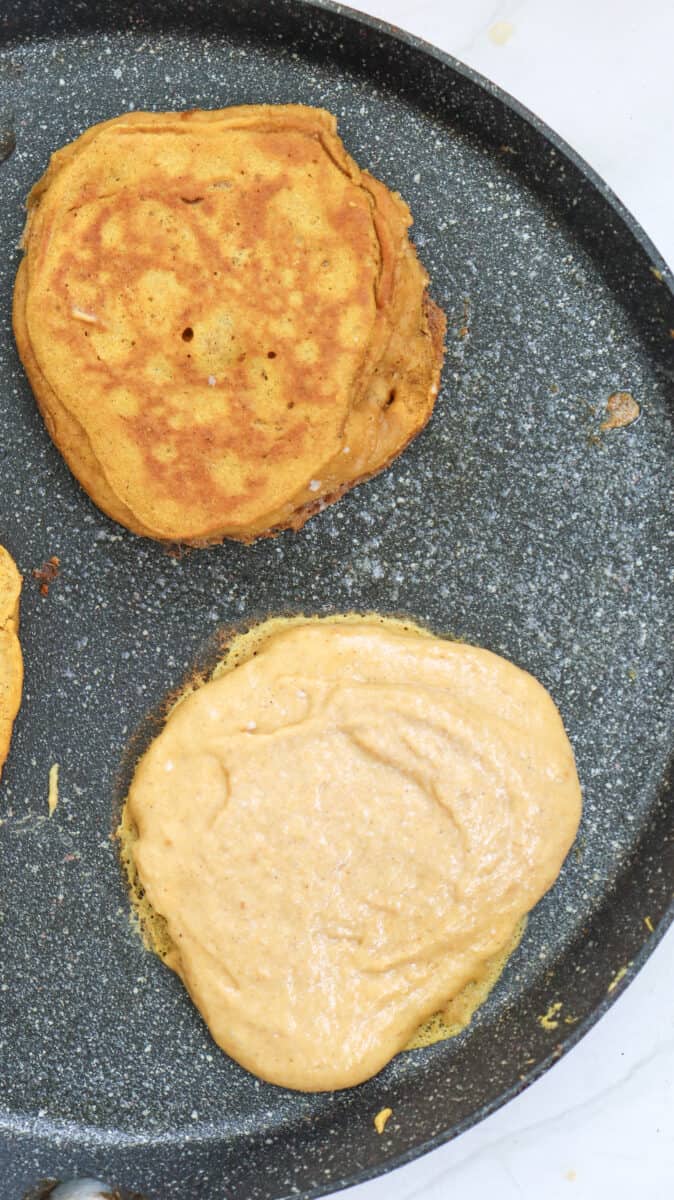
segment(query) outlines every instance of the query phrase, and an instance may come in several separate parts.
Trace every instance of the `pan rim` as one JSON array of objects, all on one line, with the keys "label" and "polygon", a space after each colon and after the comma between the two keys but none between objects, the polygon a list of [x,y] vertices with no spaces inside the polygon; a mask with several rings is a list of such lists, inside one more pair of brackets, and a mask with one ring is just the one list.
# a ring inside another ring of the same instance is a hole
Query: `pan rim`
[{"label": "pan rim", "polygon": [[[590,164],[559,135],[525,105],[486,77],[434,45],[383,20],[332,0],[275,0],[281,8],[303,7],[331,13],[350,23],[367,27],[382,37],[434,60],[444,68],[473,84],[539,134],[555,151],[558,156],[571,164],[610,208],[621,225],[646,254],[653,268],[660,276],[659,281],[674,301],[674,279],[670,268],[650,237],[616,194]],[[313,1200],[368,1181],[405,1165],[447,1143],[474,1126],[525,1090],[571,1050],[606,1013],[636,976],[674,922],[674,898],[662,914],[655,930],[643,943],[618,986],[606,994],[599,1004],[558,1040],[554,1052],[541,1059],[518,1081],[448,1128],[347,1176],[326,1181],[317,1187],[295,1193],[297,1200]],[[0,1133],[49,1141],[65,1136],[74,1137],[80,1145],[114,1145],[115,1149],[159,1146],[166,1141],[166,1134],[144,1137],[61,1120],[8,1114],[0,1110]],[[200,1137],[198,1128],[190,1128],[190,1140],[195,1143],[213,1141],[212,1135]],[[5,46],[16,40],[10,33],[0,39]],[[634,870],[634,863],[627,862],[621,875]],[[165,33],[179,26],[167,22]]]}]

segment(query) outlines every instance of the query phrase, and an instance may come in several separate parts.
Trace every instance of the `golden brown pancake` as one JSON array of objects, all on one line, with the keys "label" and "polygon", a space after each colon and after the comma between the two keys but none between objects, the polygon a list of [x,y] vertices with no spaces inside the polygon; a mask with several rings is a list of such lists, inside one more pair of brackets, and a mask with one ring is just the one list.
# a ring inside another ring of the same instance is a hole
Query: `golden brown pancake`
[{"label": "golden brown pancake", "polygon": [[23,665],[18,635],[19,619],[19,601],[21,586],[21,577],[12,558],[4,548],[0,545],[0,776],[9,751],[13,724],[20,705],[23,679]]},{"label": "golden brown pancake", "polygon": [[383,469],[426,424],[435,402],[443,352],[444,316],[427,296],[428,279],[407,236],[412,217],[402,199],[356,165],[337,136],[335,118],[323,110],[292,105],[241,107],[209,112],[131,113],[93,127],[53,156],[46,173],[29,194],[23,258],[16,281],[13,319],[17,345],[48,430],[83,487],[104,511],[134,532],[160,539],[206,544],[227,537],[247,541],[282,528],[295,527],[358,482]]},{"label": "golden brown pancake", "polygon": [[[409,1043],[424,1020],[445,1009],[445,1026],[467,1020],[518,940],[524,916],[554,882],[577,829],[582,801],[572,751],[552,698],[531,676],[486,650],[437,638],[414,626],[371,616],[268,622],[237,641],[215,677],[180,700],[136,769],[120,828],[123,855],[151,944],[181,977],[217,1043],[241,1064],[271,1083],[307,1091],[348,1087],[368,1079]],[[435,1028],[426,1026],[420,1040],[432,1041]]]}]

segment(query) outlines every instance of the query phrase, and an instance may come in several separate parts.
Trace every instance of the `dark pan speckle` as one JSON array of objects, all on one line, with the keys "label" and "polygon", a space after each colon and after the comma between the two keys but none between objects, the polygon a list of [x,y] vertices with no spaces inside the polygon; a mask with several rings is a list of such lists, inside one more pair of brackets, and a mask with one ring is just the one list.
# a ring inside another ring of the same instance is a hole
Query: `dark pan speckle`
[{"label": "dark pan speckle", "polygon": [[[0,536],[24,571],[25,698],[0,793],[0,1171],[2,1194],[12,1200],[40,1178],[96,1174],[158,1200],[263,1200],[315,1194],[379,1171],[463,1129],[552,1063],[621,990],[607,988],[624,965],[626,982],[669,919],[674,866],[673,805],[665,784],[672,720],[671,470],[674,303],[665,269],[642,235],[572,154],[468,71],[332,9],[279,0],[266,4],[148,0],[139,19],[134,5],[18,1],[0,18],[0,236],[2,243],[0,350]],[[453,1042],[398,1057],[377,1079],[349,1093],[302,1097],[258,1082],[216,1050],[178,980],[144,950],[134,932],[110,834],[129,764],[127,746],[168,691],[211,653],[217,630],[279,612],[374,609],[404,614],[505,655],[535,673],[559,703],[576,752],[586,803],[581,835],[556,887],[538,908],[501,984],[467,1033]],[[340,118],[340,133],[358,161],[401,191],[415,213],[414,237],[450,323],[444,384],[431,425],[391,469],[312,520],[300,535],[176,556],[113,525],[87,501],[48,439],[17,358],[8,317],[26,194],[55,149],[94,122],[134,107],[170,109],[290,100],[327,106]],[[602,431],[607,399],[616,390],[633,394],[642,416],[627,428]],[[56,554],[60,575],[43,597],[31,572]],[[48,774],[60,763],[60,805],[48,818]],[[372,1116],[386,1104],[396,1113],[383,1138],[374,1133]],[[544,1029],[538,1018],[561,1000],[558,1029]]]}]

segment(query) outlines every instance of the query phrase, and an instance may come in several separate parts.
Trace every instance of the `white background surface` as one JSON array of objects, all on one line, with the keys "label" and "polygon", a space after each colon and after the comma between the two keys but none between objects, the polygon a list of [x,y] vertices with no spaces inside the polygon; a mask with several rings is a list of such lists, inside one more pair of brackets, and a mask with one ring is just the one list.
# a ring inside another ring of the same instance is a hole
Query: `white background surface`
[{"label": "white background surface", "polygon": [[[670,931],[652,958],[602,1021],[544,1077],[510,1104],[452,1143],[391,1174],[339,1194],[346,1200],[617,1200],[670,1200],[674,1197],[674,930]],[[643,226],[671,266],[674,259],[674,0],[386,0],[359,0],[356,6],[437,44],[505,88],[553,127],[602,175]]]}]

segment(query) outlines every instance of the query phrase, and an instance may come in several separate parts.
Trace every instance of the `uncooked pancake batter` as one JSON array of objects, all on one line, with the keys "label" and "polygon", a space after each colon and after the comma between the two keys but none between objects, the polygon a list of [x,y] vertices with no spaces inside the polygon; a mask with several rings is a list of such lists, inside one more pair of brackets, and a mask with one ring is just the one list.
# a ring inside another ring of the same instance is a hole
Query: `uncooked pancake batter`
[{"label": "uncooked pancake batter", "polygon": [[582,804],[573,754],[558,713],[545,689],[526,673],[486,650],[433,637],[409,624],[357,617],[268,623],[237,642],[219,674],[178,703],[136,770],[122,824],[123,845],[155,914],[161,915],[164,959],[180,974],[218,1044],[246,1068],[274,1083],[306,1091],[355,1085],[379,1071],[409,1040],[421,1022],[446,1005],[496,955],[513,942],[517,925],[554,881],[575,834]]}]

